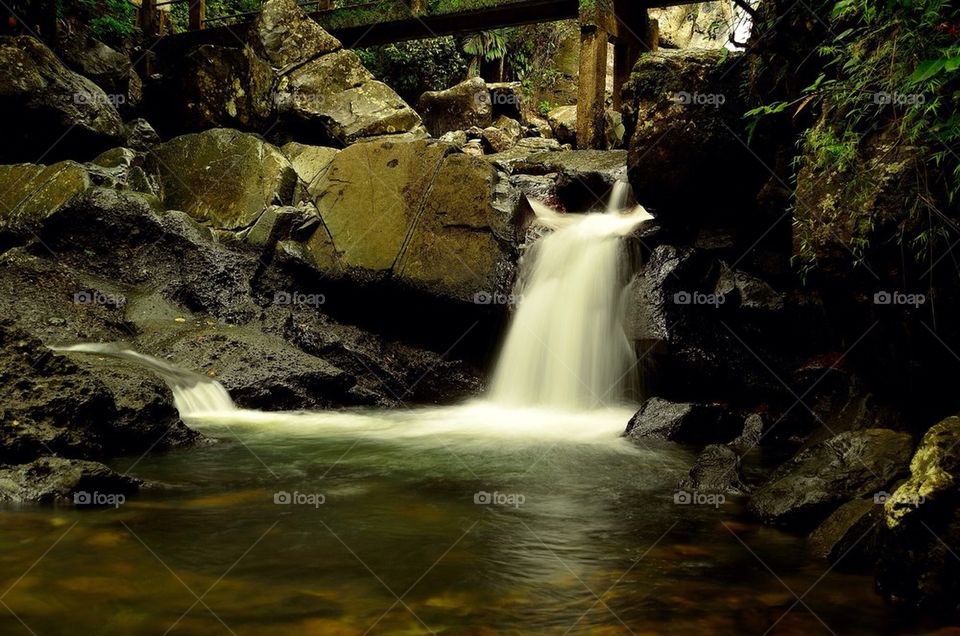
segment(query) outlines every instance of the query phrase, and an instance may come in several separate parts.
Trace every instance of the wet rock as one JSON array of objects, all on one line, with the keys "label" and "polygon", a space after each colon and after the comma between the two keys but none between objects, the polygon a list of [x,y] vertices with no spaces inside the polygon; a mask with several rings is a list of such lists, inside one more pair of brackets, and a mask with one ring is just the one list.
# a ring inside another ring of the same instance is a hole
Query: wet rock
[{"label": "wet rock", "polygon": [[451,88],[441,91],[428,91],[421,96],[418,102],[417,109],[423,118],[424,124],[433,136],[438,137],[447,132],[467,129],[475,125],[482,129],[491,125],[493,120],[489,92],[486,84],[482,78],[471,78]]},{"label": "wet rock", "polygon": [[270,204],[292,204],[298,174],[279,149],[254,135],[227,129],[214,129],[200,133],[180,136],[152,149],[149,156],[160,174],[164,191],[164,205],[169,209],[183,210],[197,220],[221,229],[234,230],[251,225]]},{"label": "wet rock", "polygon": [[0,461],[23,463],[44,455],[55,454],[70,458],[99,458],[186,445],[196,442],[200,437],[181,423],[173,405],[171,392],[159,379],[136,367],[89,358],[79,362],[52,352],[10,320],[0,323],[0,349],[3,353],[0,369],[0,388],[5,396],[0,412]]},{"label": "wet rock", "polygon": [[749,490],[743,482],[740,469],[740,459],[736,452],[726,445],[712,444],[705,448],[698,457],[694,466],[691,470],[688,477],[681,480],[677,488],[683,490],[693,490],[698,492],[732,494],[743,494]]},{"label": "wet rock", "polygon": [[641,439],[647,437],[684,443],[703,444],[728,441],[736,436],[738,421],[726,408],[715,404],[675,403],[656,397],[648,399],[628,423],[626,434],[635,439]]},{"label": "wet rock", "polygon": [[48,166],[30,164],[0,165],[0,237],[6,237],[0,243],[31,236],[37,232],[46,218],[91,186],[89,174],[81,165],[69,160]]},{"label": "wet rock", "polygon": [[339,51],[342,47],[341,42],[328,33],[316,22],[305,17],[301,9],[294,0],[270,0],[264,4],[261,12],[251,26],[248,37],[250,45],[256,54],[267,61],[275,68],[286,69],[294,65],[303,64],[323,55]]},{"label": "wet rock", "polygon": [[884,501],[880,559],[877,570],[878,587],[884,595],[896,602],[934,610],[954,610],[960,589],[960,563],[956,558],[960,545],[960,418],[952,415],[932,427],[923,437],[910,463],[909,478],[888,496]]},{"label": "wet rock", "polygon": [[750,512],[768,523],[789,524],[796,527],[816,524],[828,515],[843,501],[875,494],[891,484],[895,478],[905,472],[913,446],[909,434],[875,428],[842,433],[803,451],[777,469],[754,494],[749,503]]},{"label": "wet rock", "polygon": [[558,194],[569,210],[584,211],[603,208],[615,182],[626,180],[626,151],[577,150],[573,151],[549,152],[533,154],[512,165],[512,172],[537,175],[557,174]]},{"label": "wet rock", "polygon": [[882,516],[882,507],[872,498],[851,500],[838,508],[808,537],[808,547],[814,555],[835,564],[843,563],[847,567],[862,567],[872,565],[878,553],[878,540]]},{"label": "wet rock", "polygon": [[734,7],[733,3],[709,2],[663,8],[654,8],[649,10],[649,17],[658,22],[660,46],[666,49],[704,48],[709,49],[720,49],[727,41],[727,30],[722,28],[718,29],[717,25],[729,25],[734,23]]},{"label": "wet rock", "polygon": [[92,504],[94,494],[108,496],[111,502],[122,501],[117,495],[125,496],[136,493],[143,484],[141,480],[117,473],[100,463],[89,461],[51,457],[44,457],[28,464],[0,466],[0,501],[52,503],[87,505],[88,498]]},{"label": "wet rock", "polygon": [[757,413],[752,413],[744,421],[743,429],[739,436],[733,441],[729,445],[734,452],[741,457],[748,453],[759,445],[762,439],[764,432],[768,427],[764,416]]},{"label": "wet rock", "polygon": [[768,175],[739,139],[743,127],[742,114],[745,109],[740,103],[739,76],[735,71],[739,56],[723,50],[684,50],[680,51],[658,51],[642,55],[623,91],[624,117],[629,146],[630,178],[638,201],[658,211],[664,219],[678,223],[686,222],[702,210],[716,211],[718,205],[709,203],[716,192],[724,192],[725,202],[753,200],[756,190]]},{"label": "wet rock", "polygon": [[142,82],[133,67],[129,56],[113,49],[102,42],[86,35],[73,34],[61,39],[57,47],[62,59],[71,69],[90,80],[106,93],[120,112],[129,112],[136,108],[142,97]]},{"label": "wet rock", "polygon": [[36,161],[42,155],[49,160],[65,158],[84,159],[94,156],[105,149],[119,144],[123,136],[123,121],[106,93],[94,83],[63,66],[48,48],[30,36],[8,37],[0,37],[0,117],[14,124],[7,128],[5,142],[0,149],[0,161],[7,163],[22,161]]},{"label": "wet rock", "polygon": [[487,160],[492,162],[499,169],[511,174],[515,167],[522,164],[532,155],[548,152],[561,150],[560,143],[555,139],[531,137],[521,139],[510,149],[503,152],[486,156]]},{"label": "wet rock", "polygon": [[128,122],[125,126],[125,146],[136,151],[148,151],[153,147],[161,143],[161,139],[149,122],[142,118],[138,118]]},{"label": "wet rock", "polygon": [[161,198],[163,194],[162,181],[156,165],[147,161],[147,154],[122,147],[106,151],[83,166],[88,171],[92,185],[123,190],[132,190]]}]

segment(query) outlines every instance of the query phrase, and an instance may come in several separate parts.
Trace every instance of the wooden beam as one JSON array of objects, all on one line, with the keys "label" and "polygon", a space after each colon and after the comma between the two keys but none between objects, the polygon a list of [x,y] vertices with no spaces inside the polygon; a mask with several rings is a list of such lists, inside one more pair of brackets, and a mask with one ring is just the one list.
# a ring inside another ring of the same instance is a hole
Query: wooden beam
[{"label": "wooden beam", "polygon": [[205,12],[205,0],[190,0],[189,11],[189,30],[200,30],[204,28],[206,19]]},{"label": "wooden beam", "polygon": [[140,27],[145,37],[154,37],[159,35],[158,11],[156,5],[158,0],[142,0],[140,11]]},{"label": "wooden beam", "polygon": [[609,34],[599,26],[588,24],[581,26],[581,38],[577,117],[577,146],[582,149],[602,148],[604,143],[605,129],[605,109],[606,81]]}]

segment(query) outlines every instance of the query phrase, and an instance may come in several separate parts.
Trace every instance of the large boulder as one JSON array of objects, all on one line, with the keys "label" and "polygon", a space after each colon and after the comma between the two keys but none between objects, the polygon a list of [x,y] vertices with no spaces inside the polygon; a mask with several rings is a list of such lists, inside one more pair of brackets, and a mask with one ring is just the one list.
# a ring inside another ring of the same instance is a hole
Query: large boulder
[{"label": "large boulder", "polygon": [[575,147],[577,143],[577,105],[558,106],[547,113],[547,120],[552,130],[554,136],[561,144],[569,144]]},{"label": "large boulder", "polygon": [[0,461],[19,463],[31,461],[43,455],[56,454],[63,457],[92,459],[141,452],[155,448],[167,448],[194,443],[200,437],[181,423],[174,407],[170,391],[159,379],[140,369],[128,365],[91,358],[79,361],[52,352],[10,320],[0,323],[0,350],[3,354],[0,366],[0,386],[5,397],[0,412]]},{"label": "large boulder", "polygon": [[476,76],[446,90],[425,92],[418,101],[417,108],[421,115],[428,130],[433,136],[438,137],[448,132],[467,129],[475,126],[482,129],[491,125],[493,112],[489,90],[483,79]]},{"label": "large boulder", "polygon": [[912,451],[913,443],[910,434],[875,428],[842,433],[803,451],[777,469],[754,494],[749,503],[749,511],[766,522],[804,526],[815,524],[822,520],[844,501],[879,493],[905,471]]},{"label": "large boulder", "polygon": [[275,68],[284,70],[294,65],[306,63],[320,56],[340,50],[342,46],[339,40],[328,33],[314,20],[306,19],[298,4],[293,0],[271,0],[263,5],[262,10],[248,32],[249,43],[254,53]]},{"label": "large boulder", "polygon": [[832,563],[856,567],[871,566],[878,552],[878,540],[882,515],[882,506],[873,497],[864,499],[855,499],[844,504],[838,508],[812,532],[807,541],[810,551],[816,556]]},{"label": "large boulder", "polygon": [[17,236],[28,236],[36,232],[47,217],[54,213],[79,194],[90,187],[91,181],[88,172],[81,165],[71,161],[65,161],[48,166],[29,164],[0,165],[0,237],[7,236],[6,242]]},{"label": "large boulder", "polygon": [[662,48],[671,49],[702,48],[709,49],[722,48],[727,42],[729,27],[734,21],[734,6],[732,2],[712,1],[662,8],[649,9],[649,17],[658,22],[659,43]]},{"label": "large boulder", "polygon": [[94,83],[62,65],[48,48],[31,36],[0,37],[0,117],[9,123],[0,153],[0,161],[7,163],[22,161],[37,161],[40,157],[56,159],[63,158],[87,159],[120,142],[123,136],[123,122],[109,96]]},{"label": "large boulder", "polygon": [[163,181],[165,207],[185,211],[195,219],[217,228],[234,230],[252,225],[270,204],[292,204],[298,179],[295,171],[288,160],[279,149],[254,135],[227,129],[213,129],[202,133],[183,135],[153,148],[150,153]]},{"label": "large boulder", "polygon": [[120,112],[129,112],[136,108],[142,97],[142,82],[134,69],[129,56],[113,49],[102,42],[86,35],[72,34],[62,38],[58,43],[58,49],[64,62],[73,70],[94,82],[110,96]]},{"label": "large boulder", "polygon": [[482,160],[455,153],[450,146],[430,141],[398,142],[372,142],[353,145],[341,151],[311,189],[324,224],[305,245],[310,263],[326,276],[363,281],[382,281],[393,276],[405,285],[447,298],[471,301],[476,293],[500,290],[507,284],[509,258],[500,241],[509,240],[512,209],[500,210],[498,198],[503,185],[496,171]]},{"label": "large boulder", "polygon": [[688,477],[682,478],[678,485],[679,489],[707,493],[740,494],[747,492],[748,488],[743,482],[740,464],[740,458],[734,450],[726,445],[711,444],[704,448],[691,469]]},{"label": "large boulder", "polygon": [[909,478],[884,500],[880,560],[877,574],[878,586],[883,593],[894,601],[924,608],[955,610],[960,587],[960,563],[956,556],[960,549],[960,417],[951,416],[933,426],[923,437],[911,461]]},{"label": "large boulder", "polygon": [[744,110],[739,97],[738,55],[723,51],[685,50],[681,51],[658,51],[642,55],[622,92],[624,117],[629,146],[630,179],[639,202],[661,212],[661,217],[673,220],[686,220],[702,211],[716,212],[718,197],[727,202],[753,196],[766,172],[740,139],[743,135],[742,114]]},{"label": "large boulder", "polygon": [[619,181],[625,181],[627,176],[627,151],[579,150],[554,152],[550,151],[531,154],[517,161],[510,161],[510,168],[513,174],[546,175],[553,175],[556,182],[558,195],[569,211],[584,211],[604,209],[614,184]]}]

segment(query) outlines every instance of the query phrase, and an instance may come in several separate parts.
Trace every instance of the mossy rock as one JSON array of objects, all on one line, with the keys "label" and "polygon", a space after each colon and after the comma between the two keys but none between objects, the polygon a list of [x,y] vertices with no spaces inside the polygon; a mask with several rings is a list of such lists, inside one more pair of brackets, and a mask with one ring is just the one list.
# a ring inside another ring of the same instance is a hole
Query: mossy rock
[{"label": "mossy rock", "polygon": [[48,166],[29,164],[0,165],[0,231],[16,234],[35,232],[44,220],[59,210],[78,194],[88,189],[91,185],[88,171],[82,166],[70,160]]}]

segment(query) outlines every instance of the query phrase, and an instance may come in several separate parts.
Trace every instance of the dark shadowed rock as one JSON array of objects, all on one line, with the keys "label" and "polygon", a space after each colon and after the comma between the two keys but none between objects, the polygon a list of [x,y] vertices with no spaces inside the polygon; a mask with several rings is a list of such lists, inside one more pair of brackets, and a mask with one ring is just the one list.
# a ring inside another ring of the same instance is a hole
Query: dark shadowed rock
[{"label": "dark shadowed rock", "polygon": [[0,501],[54,503],[66,503],[85,506],[89,495],[92,503],[93,494],[114,496],[119,495],[125,496],[136,493],[143,482],[138,479],[119,474],[98,462],[52,457],[44,457],[28,464],[0,466]]},{"label": "dark shadowed rock", "polygon": [[654,397],[648,399],[628,424],[626,432],[629,437],[639,439],[647,437],[685,443],[703,444],[728,441],[737,435],[739,422],[725,407],[714,404],[677,403]]},{"label": "dark shadowed rock", "polygon": [[264,4],[261,12],[254,21],[248,33],[249,44],[255,53],[277,69],[287,70],[291,66],[306,63],[320,56],[340,50],[342,46],[338,40],[327,32],[316,22],[305,17],[301,9],[294,0],[270,0]]},{"label": "dark shadowed rock", "polygon": [[898,476],[905,472],[913,446],[910,435],[886,429],[867,429],[842,433],[803,451],[777,469],[754,494],[749,503],[750,512],[767,522],[803,526],[816,524],[830,513],[843,501],[874,494],[886,487]]},{"label": "dark shadowed rock", "polygon": [[879,534],[882,521],[882,507],[872,498],[850,500],[838,508],[808,537],[808,546],[814,555],[835,564],[841,563],[849,567],[871,566],[877,555]]},{"label": "dark shadowed rock", "polygon": [[713,444],[706,447],[698,457],[694,466],[690,471],[689,476],[680,480],[678,487],[682,490],[693,490],[699,492],[731,494],[743,494],[749,490],[743,482],[740,469],[740,458],[732,449],[725,445]]},{"label": "dark shadowed rock", "polygon": [[79,361],[55,354],[11,322],[0,323],[0,348],[3,354],[0,366],[0,390],[4,396],[0,413],[2,421],[0,432],[0,460],[7,462],[27,462],[43,455],[55,454],[71,458],[99,458],[181,446],[196,442],[200,437],[181,423],[174,407],[170,391],[159,379],[136,367],[90,358]]},{"label": "dark shadowed rock", "polygon": [[149,122],[142,118],[138,118],[128,122],[125,126],[125,146],[137,151],[148,151],[153,147],[161,143],[161,139]]},{"label": "dark shadowed rock", "polygon": [[3,163],[66,158],[85,159],[121,142],[123,135],[123,122],[107,94],[94,83],[63,66],[48,48],[30,36],[10,37],[0,37],[0,117],[11,124],[6,128],[5,141],[0,148],[0,159]]},{"label": "dark shadowed rock", "polygon": [[120,112],[129,112],[136,108],[142,97],[142,82],[134,69],[129,56],[113,49],[102,42],[84,34],[72,34],[60,39],[57,47],[64,61],[71,69],[90,80],[102,89],[105,93],[113,98],[113,102]]}]

